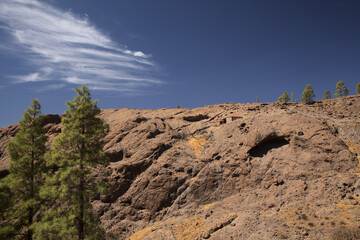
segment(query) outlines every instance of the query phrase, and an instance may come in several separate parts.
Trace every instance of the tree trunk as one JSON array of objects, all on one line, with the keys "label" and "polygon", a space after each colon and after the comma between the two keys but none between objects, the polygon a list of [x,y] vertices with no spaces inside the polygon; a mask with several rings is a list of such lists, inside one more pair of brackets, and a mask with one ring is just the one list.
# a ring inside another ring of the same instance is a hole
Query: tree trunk
[{"label": "tree trunk", "polygon": [[[84,238],[84,220],[83,222],[84,216],[84,189],[84,178],[83,171],[84,173],[83,158],[83,149],[85,148],[85,144],[83,139],[81,146],[80,153],[80,170],[81,168],[80,181],[79,192],[80,196],[79,203],[79,215],[78,228],[78,232],[79,240],[83,240]],[[85,129],[83,125],[81,133],[83,134],[85,133]]]},{"label": "tree trunk", "polygon": [[[34,150],[32,150],[31,155],[31,182],[30,180],[31,187],[30,198],[33,199],[35,194],[34,193],[34,165],[35,157]],[[28,210],[28,227],[27,236],[27,240],[32,240],[32,232],[30,228],[33,222],[33,211],[34,211],[32,207],[31,206]],[[34,149],[35,141],[34,136],[32,136],[32,146]]]},{"label": "tree trunk", "polygon": [[27,236],[27,240],[32,240],[32,230],[30,228],[31,224],[32,226],[33,218],[33,208],[29,208],[28,211],[28,227]]},{"label": "tree trunk", "polygon": [[[81,175],[80,184],[80,189],[79,187],[80,194],[80,198],[79,205],[80,203],[79,213],[78,230],[78,232],[79,240],[83,240],[84,238],[84,223],[83,219],[84,211],[84,194],[83,196],[84,190],[84,185],[83,178]],[[82,166],[81,167],[82,169]]]}]

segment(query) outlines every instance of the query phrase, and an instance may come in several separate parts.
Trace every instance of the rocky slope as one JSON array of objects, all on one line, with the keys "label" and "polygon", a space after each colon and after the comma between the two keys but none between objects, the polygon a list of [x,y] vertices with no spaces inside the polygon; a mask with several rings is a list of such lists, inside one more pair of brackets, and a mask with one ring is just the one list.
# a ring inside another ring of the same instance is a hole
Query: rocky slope
[{"label": "rocky slope", "polygon": [[[349,96],[342,98],[318,101],[311,105],[299,103],[223,104],[194,109],[164,109],[154,110],[108,109],[102,111],[101,116],[110,126],[111,131],[106,138],[105,150],[110,154],[111,162],[108,168],[112,174],[105,178],[113,187],[111,194],[97,197],[93,202],[94,210],[100,217],[104,228],[118,235],[120,239],[341,239],[347,234],[358,234],[360,225],[360,170],[358,166],[360,158],[360,96]],[[0,129],[0,178],[8,173],[9,158],[6,152],[6,146],[18,129],[18,124]],[[45,125],[51,140],[61,132],[60,117],[53,114]],[[234,121],[222,124],[218,121],[232,115]],[[93,174],[101,179],[101,175]]]}]

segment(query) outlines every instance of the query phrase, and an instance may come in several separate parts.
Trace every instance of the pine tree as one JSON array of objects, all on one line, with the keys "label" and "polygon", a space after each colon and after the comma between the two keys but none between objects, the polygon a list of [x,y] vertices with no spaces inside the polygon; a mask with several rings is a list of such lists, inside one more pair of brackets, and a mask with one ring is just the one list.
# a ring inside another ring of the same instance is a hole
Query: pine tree
[{"label": "pine tree", "polygon": [[35,220],[35,215],[39,211],[41,204],[41,200],[39,194],[40,187],[44,180],[45,164],[44,156],[47,149],[45,145],[47,141],[46,131],[42,126],[45,116],[40,116],[41,112],[41,107],[37,99],[32,100],[31,108],[26,109],[20,122],[20,130],[16,133],[15,138],[8,144],[8,150],[11,160],[9,171],[10,173],[1,184],[2,191],[1,198],[11,195],[11,200],[1,200],[1,206],[2,210],[6,207],[6,213],[2,215],[3,221],[0,232],[4,239],[13,238],[33,239],[33,224]]},{"label": "pine tree", "polygon": [[360,92],[360,81],[356,86],[356,94],[358,94],[359,96]]},{"label": "pine tree", "polygon": [[294,94],[295,93],[291,92],[290,99],[291,102],[294,102],[295,101]]},{"label": "pine tree", "polygon": [[11,201],[12,197],[10,188],[8,183],[9,175],[4,178],[0,180],[0,239],[9,239],[14,236],[16,231],[14,227],[9,220],[8,218],[7,220],[8,210],[10,210]]},{"label": "pine tree", "polygon": [[62,123],[63,127],[62,132],[55,140],[49,158],[49,166],[56,166],[57,170],[48,178],[45,186],[41,191],[41,195],[52,203],[48,205],[40,224],[36,225],[36,237],[39,239],[103,239],[104,231],[99,228],[99,220],[93,216],[90,200],[95,194],[100,192],[102,187],[99,183],[95,183],[91,177],[91,173],[96,166],[109,163],[106,155],[102,149],[104,144],[103,139],[106,135],[108,131],[108,126],[104,121],[97,117],[100,112],[96,101],[91,100],[89,89],[84,86],[75,89],[77,94],[71,102],[69,100],[66,104],[69,108],[62,119]]},{"label": "pine tree", "polygon": [[336,87],[335,94],[334,94],[336,97],[347,96],[349,91],[348,90],[345,85],[344,82],[340,81],[336,84]]},{"label": "pine tree", "polygon": [[290,98],[287,92],[286,91],[278,98],[278,102],[282,102],[287,103],[289,102]]},{"label": "pine tree", "polygon": [[315,97],[314,91],[311,85],[309,84],[307,84],[302,94],[302,96],[301,101],[306,103],[310,103],[312,102],[314,97]]},{"label": "pine tree", "polygon": [[331,94],[329,90],[325,90],[324,94],[323,99],[330,99],[331,98]]},{"label": "pine tree", "polygon": [[256,103],[259,103],[259,97],[257,95],[256,99]]}]

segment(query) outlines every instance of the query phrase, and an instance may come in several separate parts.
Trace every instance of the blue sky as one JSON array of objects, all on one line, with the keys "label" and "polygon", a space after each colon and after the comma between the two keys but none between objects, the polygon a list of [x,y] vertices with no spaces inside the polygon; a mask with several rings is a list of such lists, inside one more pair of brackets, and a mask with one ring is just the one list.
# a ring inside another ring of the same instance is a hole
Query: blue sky
[{"label": "blue sky", "polygon": [[344,81],[351,94],[355,94],[355,86],[360,80],[360,1],[356,0],[226,0],[186,0],[182,1],[160,0],[2,0],[0,4],[0,104],[0,127],[16,123],[21,119],[23,112],[33,98],[38,98],[42,106],[43,113],[54,113],[61,114],[66,110],[65,101],[73,99],[74,93],[73,88],[86,84],[91,90],[93,97],[99,99],[99,108],[174,108],[178,105],[190,108],[228,102],[253,103],[258,95],[261,103],[275,101],[284,91],[293,92],[298,101],[306,84],[310,83],[315,90],[316,98],[321,99],[326,88],[334,93],[336,83],[340,80]]}]

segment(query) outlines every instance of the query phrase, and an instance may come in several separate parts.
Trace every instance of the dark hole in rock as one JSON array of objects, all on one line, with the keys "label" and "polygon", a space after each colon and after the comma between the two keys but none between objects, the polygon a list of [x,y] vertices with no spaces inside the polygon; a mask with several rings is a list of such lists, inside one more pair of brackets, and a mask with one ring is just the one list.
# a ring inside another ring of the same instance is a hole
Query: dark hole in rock
[{"label": "dark hole in rock", "polygon": [[110,162],[116,162],[120,161],[124,158],[124,154],[123,150],[119,150],[121,151],[109,153],[109,158]]},{"label": "dark hole in rock", "polygon": [[119,137],[118,135],[115,141],[115,143],[118,143],[122,141],[122,139],[126,136],[124,135],[120,135]]},{"label": "dark hole in rock", "polygon": [[186,116],[182,118],[185,120],[191,122],[202,121],[200,120],[208,119],[209,117],[208,115],[198,114],[200,115],[192,116]]},{"label": "dark hole in rock", "polygon": [[152,159],[157,159],[166,151],[171,148],[171,145],[167,144],[162,144],[160,145],[154,149],[153,148],[153,152],[151,156],[154,158]]},{"label": "dark hole in rock", "polygon": [[154,138],[158,135],[162,133],[157,129],[155,131],[151,132],[150,131],[146,138],[149,139]]},{"label": "dark hole in rock", "polygon": [[120,197],[129,189],[131,185],[131,181],[130,181],[126,179],[121,179],[116,185],[112,186],[111,187],[111,194],[108,194],[101,196],[100,200],[105,203],[113,203]]},{"label": "dark hole in rock", "polygon": [[146,121],[147,121],[147,118],[141,117],[139,117],[135,119],[134,122],[139,123]]},{"label": "dark hole in rock", "polygon": [[270,150],[282,147],[283,146],[289,144],[289,141],[284,138],[285,137],[275,136],[271,136],[266,138],[259,143],[257,145],[250,149],[248,153],[253,157],[262,157],[267,154]]},{"label": "dark hole in rock", "polygon": [[259,106],[253,108],[249,108],[246,110],[250,111],[253,111],[260,110]]},{"label": "dark hole in rock", "polygon": [[124,157],[127,158],[131,158],[132,154],[130,152],[125,150],[124,153]]}]

